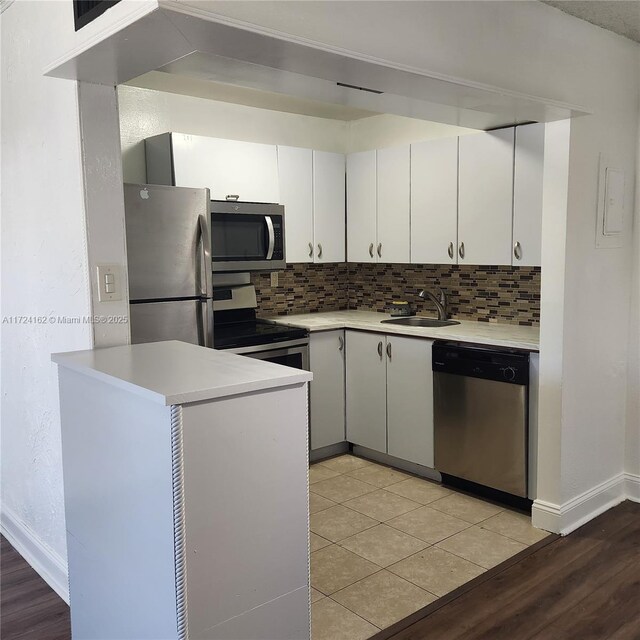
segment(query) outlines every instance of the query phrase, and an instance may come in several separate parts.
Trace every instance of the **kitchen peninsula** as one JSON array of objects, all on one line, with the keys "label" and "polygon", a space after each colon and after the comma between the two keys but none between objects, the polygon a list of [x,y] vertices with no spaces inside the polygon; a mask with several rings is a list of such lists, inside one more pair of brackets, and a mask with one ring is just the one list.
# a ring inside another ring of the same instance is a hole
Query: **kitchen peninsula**
[{"label": "kitchen peninsula", "polygon": [[296,640],[309,637],[307,384],[312,378],[311,373],[176,341],[167,341],[52,355],[59,368],[65,499],[72,626],[74,638],[114,638],[231,639],[268,637]]}]

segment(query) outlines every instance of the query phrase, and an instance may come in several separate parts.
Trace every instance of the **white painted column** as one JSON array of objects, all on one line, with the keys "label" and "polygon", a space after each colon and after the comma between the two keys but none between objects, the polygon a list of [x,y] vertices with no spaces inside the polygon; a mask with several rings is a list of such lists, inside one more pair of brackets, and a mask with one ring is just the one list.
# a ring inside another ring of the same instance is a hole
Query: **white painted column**
[{"label": "white painted column", "polygon": [[[128,295],[122,165],[120,142],[117,94],[115,87],[79,82],[78,93],[86,220],[88,267],[90,279],[92,315],[101,318],[92,325],[94,347],[102,347],[128,344],[130,340]],[[119,301],[99,302],[97,268],[101,264],[114,264],[120,266],[120,284],[121,297]],[[121,322],[113,318],[124,318],[127,322]]]},{"label": "white painted column", "polygon": [[545,155],[543,185],[541,316],[540,337],[540,373],[538,425],[537,485],[532,516],[534,526],[559,533],[559,507],[562,503],[562,393],[565,283],[565,256],[569,170],[570,120],[565,120],[547,124],[545,131]]}]

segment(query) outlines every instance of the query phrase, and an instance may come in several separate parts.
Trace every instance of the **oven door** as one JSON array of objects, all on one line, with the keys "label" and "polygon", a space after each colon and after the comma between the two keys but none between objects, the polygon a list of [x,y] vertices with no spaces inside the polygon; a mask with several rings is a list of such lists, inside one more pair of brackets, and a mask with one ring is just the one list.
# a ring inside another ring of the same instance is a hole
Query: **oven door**
[{"label": "oven door", "polygon": [[295,368],[309,371],[309,349],[307,340],[300,340],[278,345],[271,344],[232,349],[227,350],[230,352]]},{"label": "oven door", "polygon": [[284,223],[283,214],[277,213],[213,212],[211,218],[212,256],[213,272],[272,270],[284,269],[286,265],[284,250]]}]

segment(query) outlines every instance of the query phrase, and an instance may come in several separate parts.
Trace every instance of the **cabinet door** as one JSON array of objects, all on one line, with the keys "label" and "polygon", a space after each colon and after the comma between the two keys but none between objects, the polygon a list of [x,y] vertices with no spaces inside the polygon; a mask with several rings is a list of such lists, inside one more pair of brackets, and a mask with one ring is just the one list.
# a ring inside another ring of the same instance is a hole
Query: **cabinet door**
[{"label": "cabinet door", "polygon": [[441,138],[411,145],[411,262],[418,264],[456,264],[458,252],[458,138]]},{"label": "cabinet door", "polygon": [[313,194],[314,238],[315,244],[314,263],[345,262],[345,158],[343,154],[319,151],[313,151]]},{"label": "cabinet door", "polygon": [[348,441],[380,452],[386,452],[386,374],[385,337],[380,334],[346,331],[346,416]]},{"label": "cabinet door", "polygon": [[278,156],[278,170],[280,194],[280,202],[285,208],[285,231],[286,257],[287,263],[308,263],[313,262],[313,183],[312,150],[302,148],[279,146],[277,150]]},{"label": "cabinet door", "polygon": [[310,449],[317,449],[345,441],[345,385],[344,356],[345,352],[344,331],[340,330],[310,334],[310,367],[314,377],[310,385]]},{"label": "cabinet door", "polygon": [[347,159],[347,261],[352,262],[375,262],[377,238],[376,229],[376,151],[367,151],[348,154]]},{"label": "cabinet door", "polygon": [[515,133],[514,197],[513,224],[513,243],[512,264],[516,266],[540,266],[541,262],[542,193],[543,189],[544,124],[532,124],[517,127]]},{"label": "cabinet door", "polygon": [[513,206],[513,171],[514,129],[510,128],[473,135],[459,137],[459,200],[458,255],[460,264],[487,265],[511,265],[512,218]]},{"label": "cabinet door", "polygon": [[393,263],[408,263],[410,259],[410,146],[406,146],[382,149],[377,151],[377,241],[376,254],[378,262]]},{"label": "cabinet door", "polygon": [[175,186],[206,187],[210,189],[212,199],[223,200],[229,195],[238,195],[240,200],[246,201],[279,203],[279,195],[277,165],[277,154],[275,145],[270,145],[174,133],[172,137]]},{"label": "cabinet door", "polygon": [[388,453],[393,456],[432,468],[434,467],[433,381],[431,358],[431,349],[433,342],[429,340],[410,338],[388,335],[386,355],[387,359],[387,415]]}]

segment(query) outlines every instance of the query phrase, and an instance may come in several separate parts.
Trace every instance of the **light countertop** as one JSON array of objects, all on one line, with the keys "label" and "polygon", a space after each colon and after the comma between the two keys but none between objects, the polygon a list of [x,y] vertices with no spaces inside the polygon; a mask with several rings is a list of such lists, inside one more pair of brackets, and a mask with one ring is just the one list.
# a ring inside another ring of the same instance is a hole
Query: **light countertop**
[{"label": "light countertop", "polygon": [[52,354],[52,360],[59,365],[101,380],[165,405],[183,404],[299,384],[310,381],[313,375],[308,372],[279,365],[264,361],[177,341],[166,341],[73,352]]},{"label": "light countertop", "polygon": [[381,324],[382,320],[390,318],[390,314],[356,310],[344,310],[346,311],[327,312],[270,317],[268,320],[281,324],[305,328],[311,332],[338,329],[349,329],[454,341],[535,351],[539,351],[539,327],[534,327],[461,320],[459,325],[434,328],[414,327],[390,324]]}]

